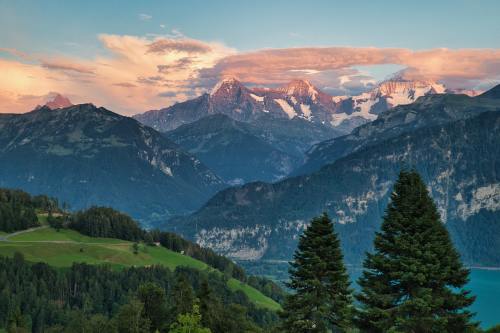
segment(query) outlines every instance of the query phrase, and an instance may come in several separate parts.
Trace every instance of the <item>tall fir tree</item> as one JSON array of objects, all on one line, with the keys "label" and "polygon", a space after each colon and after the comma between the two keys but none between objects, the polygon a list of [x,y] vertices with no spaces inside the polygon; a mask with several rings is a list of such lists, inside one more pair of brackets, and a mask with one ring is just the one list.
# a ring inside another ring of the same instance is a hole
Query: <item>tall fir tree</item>
[{"label": "tall fir tree", "polygon": [[199,308],[202,319],[201,323],[205,327],[211,328],[212,332],[218,332],[222,331],[219,327],[219,322],[221,321],[219,317],[222,310],[223,305],[214,293],[207,280],[205,278],[201,284],[199,290],[197,294],[197,298],[199,299]]},{"label": "tall fir tree", "polygon": [[469,271],[463,267],[460,258],[451,241],[445,226],[441,222],[439,213],[418,172],[402,170],[399,175],[383,220],[381,231],[376,234],[374,242],[374,253],[368,254],[364,264],[364,271],[359,281],[361,292],[355,296],[361,304],[356,320],[359,328],[363,331],[372,333],[383,332],[410,332],[414,333],[427,332],[466,332],[475,327],[471,320],[472,315],[466,308],[474,302],[474,297],[470,296],[468,291],[462,289],[468,281]]},{"label": "tall fir tree", "polygon": [[187,277],[184,273],[179,273],[177,277],[176,283],[174,285],[170,296],[174,302],[171,314],[174,315],[174,319],[181,314],[185,314],[191,311],[196,299],[194,291]]},{"label": "tall fir tree", "polygon": [[343,332],[351,325],[352,299],[349,278],[343,260],[339,239],[333,228],[334,227],[330,219],[325,212],[322,216],[314,218],[301,237],[290,268],[290,280],[289,287],[295,292],[286,298],[283,311],[281,329],[286,332],[300,333],[305,332],[317,333],[328,332]]}]

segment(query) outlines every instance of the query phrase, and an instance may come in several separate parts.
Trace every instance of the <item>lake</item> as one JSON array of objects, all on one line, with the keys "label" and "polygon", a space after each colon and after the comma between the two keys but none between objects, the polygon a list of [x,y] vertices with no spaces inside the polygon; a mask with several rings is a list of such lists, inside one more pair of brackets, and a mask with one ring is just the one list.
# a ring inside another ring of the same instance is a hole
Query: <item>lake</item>
[{"label": "lake", "polygon": [[477,296],[476,300],[471,307],[472,311],[477,313],[476,319],[480,321],[483,328],[487,328],[500,323],[500,270],[472,269],[471,276],[471,280],[467,287],[471,290],[473,294]]}]

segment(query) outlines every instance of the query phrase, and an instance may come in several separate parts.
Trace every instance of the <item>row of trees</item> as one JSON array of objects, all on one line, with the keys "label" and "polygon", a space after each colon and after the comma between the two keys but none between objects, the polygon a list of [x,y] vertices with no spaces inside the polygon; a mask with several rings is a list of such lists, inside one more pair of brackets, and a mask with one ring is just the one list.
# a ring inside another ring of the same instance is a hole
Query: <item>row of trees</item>
[{"label": "row of trees", "polygon": [[122,240],[137,241],[144,239],[144,235],[145,233],[131,217],[125,214],[108,207],[91,207],[89,209],[77,212],[72,215],[69,220],[69,228],[73,229],[83,234],[93,237],[102,237],[122,239]]},{"label": "row of trees", "polygon": [[37,210],[42,210],[47,211],[51,210],[55,211],[58,210],[58,204],[56,200],[43,195],[33,196],[21,190],[5,189],[0,189],[0,231],[10,232],[27,229],[33,227],[38,226]]},{"label": "row of trees", "polygon": [[[431,332],[475,332],[478,324],[472,320],[473,314],[467,309],[475,299],[463,288],[468,281],[469,271],[464,268],[445,228],[441,222],[439,214],[420,176],[415,171],[402,171],[396,183],[379,232],[374,239],[374,252],[368,254],[364,263],[364,271],[358,282],[361,289],[358,293],[353,293],[344,263],[339,240],[327,215],[313,219],[311,224],[301,237],[290,269],[291,279],[289,286],[295,292],[286,299],[282,316],[281,331],[297,333],[306,332],[345,332],[356,328],[363,332],[377,333],[398,332],[424,333]],[[354,307],[354,298],[358,303]]]}]

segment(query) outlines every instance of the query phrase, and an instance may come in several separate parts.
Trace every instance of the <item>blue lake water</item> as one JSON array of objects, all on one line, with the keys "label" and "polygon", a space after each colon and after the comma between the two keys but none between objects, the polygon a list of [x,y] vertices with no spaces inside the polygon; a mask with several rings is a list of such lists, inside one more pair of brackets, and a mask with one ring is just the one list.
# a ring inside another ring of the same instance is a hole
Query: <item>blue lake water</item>
[{"label": "blue lake water", "polygon": [[500,324],[500,270],[472,269],[471,276],[471,280],[467,287],[477,297],[475,303],[471,306],[471,310],[476,313],[476,319],[480,321],[483,328],[488,328],[496,324]]}]

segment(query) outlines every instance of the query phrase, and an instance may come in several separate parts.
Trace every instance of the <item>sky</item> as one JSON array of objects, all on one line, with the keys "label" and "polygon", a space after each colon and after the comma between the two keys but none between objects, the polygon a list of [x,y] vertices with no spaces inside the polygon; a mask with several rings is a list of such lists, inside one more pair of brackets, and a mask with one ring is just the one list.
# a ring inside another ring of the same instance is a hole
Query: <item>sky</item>
[{"label": "sky", "polygon": [[189,0],[177,1],[124,1],[0,0],[0,112],[27,112],[56,92],[66,95],[75,103],[88,102],[128,115],[168,106],[206,92],[221,78],[232,76],[251,86],[278,86],[296,78],[307,79],[324,91],[335,95],[360,93],[397,72],[402,78],[439,81],[454,89],[486,89],[500,82],[500,0],[413,1],[270,1]]}]

